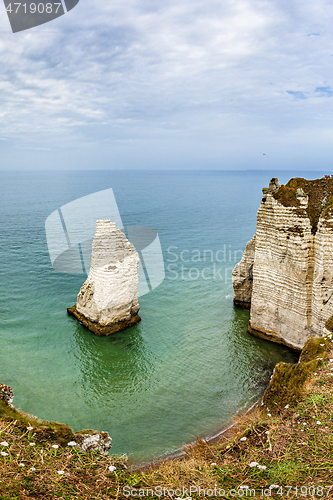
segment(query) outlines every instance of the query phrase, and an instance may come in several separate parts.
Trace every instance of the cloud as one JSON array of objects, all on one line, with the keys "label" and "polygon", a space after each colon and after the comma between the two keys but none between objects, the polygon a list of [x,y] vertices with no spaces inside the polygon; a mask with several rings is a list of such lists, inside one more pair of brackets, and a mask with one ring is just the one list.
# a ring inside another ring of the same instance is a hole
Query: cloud
[{"label": "cloud", "polygon": [[159,151],[171,162],[181,159],[182,164],[191,165],[194,149],[201,162],[208,154],[214,165],[225,163],[236,156],[239,165],[243,164],[246,148],[262,150],[260,139],[272,144],[287,132],[301,130],[305,123],[316,127],[312,134],[313,140],[325,129],[332,110],[322,107],[320,98],[329,97],[332,79],[331,30],[333,7],[329,2],[319,0],[316,4],[297,0],[291,5],[285,1],[243,0],[208,0],[204,3],[198,0],[166,0],[161,3],[145,0],[90,1],[80,2],[72,11],[44,26],[16,34],[8,33],[9,24],[4,8],[0,9],[0,119],[1,135],[15,148],[30,148],[31,152],[26,161],[33,162],[38,151],[56,150],[74,159],[72,164],[78,166],[93,158],[106,165],[106,158],[113,158],[113,164],[135,166],[160,164]]},{"label": "cloud", "polygon": [[322,96],[327,97],[332,97],[333,92],[331,88],[332,87],[327,86],[325,87],[317,87],[315,90],[315,92],[319,93],[322,98]]},{"label": "cloud", "polygon": [[296,99],[305,99],[307,98],[303,92],[299,91],[293,91],[287,90],[287,93],[291,95]]}]

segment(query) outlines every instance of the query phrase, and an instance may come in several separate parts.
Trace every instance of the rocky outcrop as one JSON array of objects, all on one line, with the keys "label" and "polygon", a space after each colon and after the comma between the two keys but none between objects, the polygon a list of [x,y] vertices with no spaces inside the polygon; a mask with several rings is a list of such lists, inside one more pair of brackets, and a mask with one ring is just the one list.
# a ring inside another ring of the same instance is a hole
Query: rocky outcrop
[{"label": "rocky outcrop", "polygon": [[13,404],[13,399],[14,397],[12,388],[6,385],[0,383],[0,400],[3,400],[8,406],[13,407],[12,402]]},{"label": "rocky outcrop", "polygon": [[107,454],[112,446],[112,439],[107,432],[102,432],[90,430],[86,430],[73,434],[73,440],[67,443],[67,446],[80,448],[81,451],[86,452],[92,450],[98,451],[103,454]]},{"label": "rocky outcrop", "polygon": [[232,278],[234,290],[234,304],[245,309],[250,309],[251,301],[253,278],[253,269],[255,250],[255,234],[252,239],[247,244],[242,259],[235,267],[232,273]]},{"label": "rocky outcrop", "polygon": [[286,345],[300,351],[309,337],[319,337],[324,334],[325,322],[333,313],[333,179],[320,179],[309,181],[299,178],[291,179],[286,186],[279,186],[278,180],[273,178],[269,187],[263,189],[263,195],[257,216],[257,229],[255,237],[248,244],[241,261],[233,270],[234,300],[235,305],[251,305],[250,319],[248,331],[254,335]]},{"label": "rocky outcrop", "polygon": [[90,272],[77,297],[77,303],[71,308],[67,309],[68,313],[73,315],[91,331],[98,335],[108,335],[133,325],[140,321],[138,314],[139,309],[138,296],[139,270],[139,257],[134,247],[116,225],[108,219],[96,221],[96,233],[92,244],[91,265]]},{"label": "rocky outcrop", "polygon": [[269,384],[264,394],[263,401],[263,405],[269,407],[269,411],[276,413],[282,412],[291,405],[295,404],[304,394],[308,380],[315,372],[323,366],[327,358],[331,348],[332,333],[316,338],[309,338],[306,342],[300,354],[298,362],[294,364],[282,362],[278,363],[275,367]]}]

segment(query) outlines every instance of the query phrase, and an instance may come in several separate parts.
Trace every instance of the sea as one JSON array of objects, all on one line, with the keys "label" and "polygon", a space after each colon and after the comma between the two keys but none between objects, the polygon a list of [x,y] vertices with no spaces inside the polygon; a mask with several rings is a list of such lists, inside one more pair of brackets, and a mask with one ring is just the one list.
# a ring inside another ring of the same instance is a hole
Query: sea
[{"label": "sea", "polygon": [[[285,347],[252,337],[247,332],[249,311],[233,307],[232,267],[240,260],[246,244],[256,231],[256,216],[263,189],[274,175],[284,184],[292,177],[318,178],[322,172],[262,171],[94,171],[0,171],[1,200],[0,223],[0,382],[13,387],[15,407],[41,419],[66,423],[75,431],[90,429],[108,431],[113,441],[112,454],[127,455],[132,463],[139,463],[172,453],[199,437],[209,437],[228,426],[236,414],[247,409],[261,397],[277,362],[295,362],[296,355]],[[161,283],[139,298],[141,322],[128,329],[106,337],[95,336],[66,312],[72,306],[86,277],[84,273],[61,272],[53,268],[44,223],[52,213],[71,202],[107,189],[112,189],[124,227],[141,225],[157,231],[163,257],[165,276]]]}]

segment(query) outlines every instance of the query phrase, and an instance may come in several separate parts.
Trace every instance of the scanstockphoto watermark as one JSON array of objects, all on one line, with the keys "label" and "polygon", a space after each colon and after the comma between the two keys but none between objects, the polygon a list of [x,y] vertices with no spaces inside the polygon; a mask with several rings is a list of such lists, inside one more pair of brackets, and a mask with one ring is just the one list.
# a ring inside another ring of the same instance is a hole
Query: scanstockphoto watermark
[{"label": "scanstockphoto watermark", "polygon": [[218,280],[227,283],[232,283],[232,272],[236,263],[239,262],[243,254],[243,249],[233,249],[231,245],[224,244],[221,248],[216,250],[208,249],[198,250],[200,249],[182,249],[176,246],[169,246],[167,249],[166,263],[167,277],[170,280],[177,280],[177,279],[194,281],[199,279],[206,280]]},{"label": "scanstockphoto watermark", "polygon": [[300,498],[310,496],[313,498],[331,498],[330,493],[333,489],[333,485],[320,485],[316,486],[300,485],[292,486],[271,484],[273,485],[261,487],[255,489],[245,485],[241,485],[235,488],[225,489],[216,487],[207,489],[195,486],[174,488],[176,489],[159,486],[152,488],[137,488],[127,485],[123,487],[123,495],[127,498],[163,498],[170,498],[173,500],[192,500],[192,498],[267,498],[271,497],[286,498]]},{"label": "scanstockphoto watermark", "polygon": [[139,297],[151,292],[161,284],[165,278],[171,280],[216,280],[227,283],[232,283],[232,272],[236,263],[242,258],[243,249],[235,249],[230,245],[225,244],[216,250],[206,249],[185,249],[174,245],[167,248],[164,258],[158,233],[154,228],[143,226],[128,226],[124,227],[112,188],[109,188],[74,200],[58,208],[49,215],[45,222],[46,237],[51,264],[55,271],[62,273],[79,274],[89,274],[91,264],[90,259],[97,220],[107,218],[116,223],[117,227],[124,232],[139,254]]},{"label": "scanstockphoto watermark", "polygon": [[13,33],[23,31],[49,22],[59,17],[72,10],[79,2],[79,0],[25,0],[21,2],[8,0],[4,0],[4,4],[9,20]]},{"label": "scanstockphoto watermark", "polygon": [[143,226],[128,226],[124,227],[112,188],[110,188],[74,200],[58,208],[49,215],[45,222],[46,237],[51,264],[55,271],[62,273],[77,274],[89,274],[91,263],[90,258],[92,250],[92,243],[96,229],[96,220],[107,218],[116,223],[117,227],[124,232],[139,254],[139,297],[149,293],[162,283],[165,277],[165,271],[162,251],[158,233],[154,228]]},{"label": "scanstockphoto watermark", "polygon": [[174,500],[192,500],[192,496],[206,498],[223,498],[227,497],[234,498],[256,498],[256,490],[246,486],[228,490],[216,486],[213,488],[203,488],[194,486],[186,487],[181,487],[173,489],[161,486],[157,486],[153,488],[137,488],[127,485],[123,487],[123,495],[127,498],[143,498],[145,497],[170,498]]}]

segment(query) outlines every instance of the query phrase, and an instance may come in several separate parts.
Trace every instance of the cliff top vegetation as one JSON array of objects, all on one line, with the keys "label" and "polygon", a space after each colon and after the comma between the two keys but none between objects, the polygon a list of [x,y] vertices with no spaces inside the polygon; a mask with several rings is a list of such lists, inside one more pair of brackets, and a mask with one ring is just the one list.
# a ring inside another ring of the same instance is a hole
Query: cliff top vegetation
[{"label": "cliff top vegetation", "polygon": [[[308,180],[301,178],[291,178],[286,185],[281,185],[279,189],[273,193],[274,198],[287,207],[295,207],[299,208],[299,215],[304,217],[304,210],[309,218],[311,225],[311,230],[312,234],[316,233],[320,216],[333,205],[333,178],[325,177],[320,179]],[[301,207],[299,199],[299,194],[301,191],[308,196],[308,204],[305,210]]]}]

